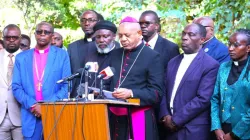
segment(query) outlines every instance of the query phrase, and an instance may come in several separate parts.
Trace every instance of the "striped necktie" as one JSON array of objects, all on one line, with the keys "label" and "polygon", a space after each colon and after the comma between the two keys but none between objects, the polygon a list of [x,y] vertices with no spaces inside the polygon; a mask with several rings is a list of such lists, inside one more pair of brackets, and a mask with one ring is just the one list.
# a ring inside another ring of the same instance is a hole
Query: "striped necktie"
[{"label": "striped necktie", "polygon": [[12,59],[14,55],[13,54],[9,54],[8,57],[10,58],[9,61],[8,65],[7,78],[7,82],[9,86],[11,83],[12,78],[13,66],[13,59]]}]

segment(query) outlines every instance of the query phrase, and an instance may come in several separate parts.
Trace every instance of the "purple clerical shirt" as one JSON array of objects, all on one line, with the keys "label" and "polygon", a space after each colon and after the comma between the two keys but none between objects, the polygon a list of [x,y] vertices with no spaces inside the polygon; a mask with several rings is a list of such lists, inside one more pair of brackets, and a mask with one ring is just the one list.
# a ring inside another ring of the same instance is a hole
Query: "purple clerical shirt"
[{"label": "purple clerical shirt", "polygon": [[39,50],[35,48],[33,62],[33,73],[35,90],[36,100],[38,101],[43,100],[42,91],[43,81],[45,69],[46,64],[49,50],[49,47],[44,50]]}]

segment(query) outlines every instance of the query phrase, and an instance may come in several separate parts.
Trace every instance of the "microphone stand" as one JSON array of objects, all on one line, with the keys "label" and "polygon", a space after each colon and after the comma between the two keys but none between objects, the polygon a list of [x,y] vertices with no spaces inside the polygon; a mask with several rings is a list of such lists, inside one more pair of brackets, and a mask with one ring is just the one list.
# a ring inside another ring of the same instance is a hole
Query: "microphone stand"
[{"label": "microphone stand", "polygon": [[104,99],[103,88],[103,78],[100,78],[100,92],[97,98],[100,99]]},{"label": "microphone stand", "polygon": [[71,81],[68,81],[68,99],[70,99],[71,92],[71,88],[72,84]]},{"label": "microphone stand", "polygon": [[89,72],[86,68],[85,70],[85,88],[84,92],[85,90],[85,95],[83,99],[84,102],[89,101],[88,96],[88,72]]}]

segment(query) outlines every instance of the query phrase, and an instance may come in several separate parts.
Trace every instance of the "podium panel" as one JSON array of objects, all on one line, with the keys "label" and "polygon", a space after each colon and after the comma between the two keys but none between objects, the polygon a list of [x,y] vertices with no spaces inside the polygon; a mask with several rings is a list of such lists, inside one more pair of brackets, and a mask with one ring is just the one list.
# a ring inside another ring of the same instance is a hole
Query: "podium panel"
[{"label": "podium panel", "polygon": [[[43,129],[44,136],[44,140],[110,140],[110,133],[108,111],[108,106],[113,106],[128,107],[128,115],[130,116],[128,121],[132,127],[131,120],[130,107],[135,106],[141,105],[139,99],[132,99],[125,102],[114,100],[96,100],[85,102],[68,102],[70,101],[62,102],[49,102],[41,103],[41,110]],[[133,132],[131,127],[130,137],[133,138]]]},{"label": "podium panel", "polygon": [[60,103],[42,103],[41,106],[42,117],[42,121],[44,132],[44,140],[110,140],[108,113],[108,108],[106,103],[89,103],[64,102]]}]

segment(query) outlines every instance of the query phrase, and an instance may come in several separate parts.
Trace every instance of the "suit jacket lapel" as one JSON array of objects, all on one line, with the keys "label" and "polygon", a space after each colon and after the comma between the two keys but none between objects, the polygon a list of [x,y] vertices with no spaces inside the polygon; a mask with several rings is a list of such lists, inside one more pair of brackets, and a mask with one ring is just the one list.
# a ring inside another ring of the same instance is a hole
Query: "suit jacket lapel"
[{"label": "suit jacket lapel", "polygon": [[[237,84],[233,86],[238,87],[243,87],[243,85],[247,85],[245,84],[250,82],[246,81],[246,79],[244,77],[247,71],[248,73],[247,69],[246,71],[249,61],[249,59],[246,65],[242,71],[238,79],[235,84]],[[237,97],[239,93],[239,91],[238,91],[234,93],[233,92],[232,99],[232,104],[234,102]],[[230,70],[229,71],[230,73]]]},{"label": "suit jacket lapel", "polygon": [[204,56],[204,53],[202,49],[198,52],[198,53],[197,55],[191,63],[184,75],[182,79],[176,92],[177,94],[178,92],[178,91],[184,83],[188,78],[191,73],[195,70],[196,70],[196,68],[200,65],[202,57]]},{"label": "suit jacket lapel", "polygon": [[169,76],[167,83],[168,82],[167,86],[168,84],[168,93],[170,93],[168,98],[170,102],[170,100],[172,95],[172,92],[174,85],[177,72],[182,59],[183,59],[183,55],[179,55],[177,60],[171,68],[169,72],[166,72],[169,74],[166,76]]},{"label": "suit jacket lapel", "polygon": [[161,43],[162,41],[162,37],[159,35],[158,34],[158,38],[155,45],[154,50],[158,52],[161,52],[162,47]]},{"label": "suit jacket lapel", "polygon": [[34,49],[31,50],[33,51],[30,51],[26,54],[27,56],[25,59],[26,62],[23,64],[27,64],[26,69],[27,74],[28,72],[27,77],[28,75],[28,79],[30,82],[30,84],[33,90],[34,90],[34,84],[33,69],[33,61],[34,53]]},{"label": "suit jacket lapel", "polygon": [[[4,69],[0,70],[0,74],[3,80],[8,87],[7,76],[7,68],[2,68]],[[5,52],[6,51],[2,50],[0,52],[0,64],[4,65],[5,67],[5,63],[9,63],[8,62],[4,62],[4,56]]]},{"label": "suit jacket lapel", "polygon": [[57,53],[55,48],[54,47],[50,47],[50,48],[46,64],[45,68],[44,75],[43,83],[45,83],[48,78],[51,72],[52,74],[53,71],[51,70],[52,66],[53,68],[55,64],[54,62],[56,57],[56,53]]}]

